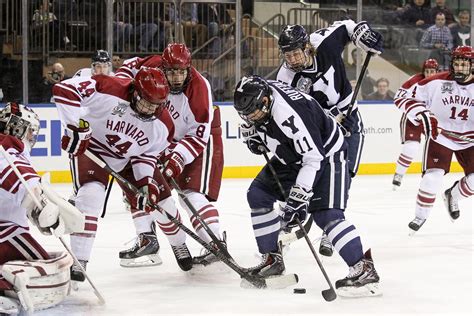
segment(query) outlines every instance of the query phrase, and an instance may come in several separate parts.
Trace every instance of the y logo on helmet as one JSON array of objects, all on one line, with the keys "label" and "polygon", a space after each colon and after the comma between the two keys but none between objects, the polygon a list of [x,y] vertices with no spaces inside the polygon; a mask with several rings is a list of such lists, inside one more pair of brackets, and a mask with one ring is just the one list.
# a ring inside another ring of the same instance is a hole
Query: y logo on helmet
[{"label": "y logo on helmet", "polygon": [[243,92],[243,87],[246,83],[251,81],[252,79],[247,77],[243,77],[239,86],[237,89],[237,91],[243,93],[244,91]]}]

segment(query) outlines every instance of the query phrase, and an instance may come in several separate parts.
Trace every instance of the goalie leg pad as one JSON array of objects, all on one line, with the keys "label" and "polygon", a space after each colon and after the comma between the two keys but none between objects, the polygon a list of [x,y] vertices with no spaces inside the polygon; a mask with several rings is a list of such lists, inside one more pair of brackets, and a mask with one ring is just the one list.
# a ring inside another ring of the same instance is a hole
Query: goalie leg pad
[{"label": "goalie leg pad", "polygon": [[28,311],[40,310],[54,306],[64,300],[68,293],[70,282],[70,274],[69,269],[74,261],[68,253],[52,254],[54,258],[46,260],[20,261],[10,261],[4,264],[2,268],[2,274],[4,278],[12,284],[23,307]]}]

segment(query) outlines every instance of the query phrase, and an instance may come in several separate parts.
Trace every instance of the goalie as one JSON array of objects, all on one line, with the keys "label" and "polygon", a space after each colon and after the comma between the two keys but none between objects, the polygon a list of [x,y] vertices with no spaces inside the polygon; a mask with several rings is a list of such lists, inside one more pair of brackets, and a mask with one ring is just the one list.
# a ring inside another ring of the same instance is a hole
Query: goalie
[{"label": "goalie", "polygon": [[[73,260],[68,253],[49,253],[30,235],[27,218],[37,226],[42,233],[50,235],[52,231],[57,237],[68,233],[82,231],[84,227],[84,217],[80,212],[53,192],[46,184],[41,184],[39,176],[29,162],[30,152],[36,141],[40,125],[38,116],[30,109],[22,105],[14,103],[8,103],[0,112],[0,174],[0,314],[17,314],[22,307],[29,312],[54,306],[61,302],[67,296],[70,280],[70,270]],[[40,208],[18,177],[16,172],[20,174],[40,203]]]}]

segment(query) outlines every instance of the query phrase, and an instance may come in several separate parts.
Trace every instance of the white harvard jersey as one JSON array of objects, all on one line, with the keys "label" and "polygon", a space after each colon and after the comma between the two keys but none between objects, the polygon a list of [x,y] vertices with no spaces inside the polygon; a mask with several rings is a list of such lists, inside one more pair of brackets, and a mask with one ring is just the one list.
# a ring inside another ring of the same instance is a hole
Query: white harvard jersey
[{"label": "white harvard jersey", "polygon": [[170,94],[169,99],[168,109],[173,120],[175,128],[175,132],[171,149],[181,154],[185,160],[185,164],[191,163],[194,159],[198,157],[206,147],[209,139],[214,110],[213,112],[211,89],[209,82],[193,67],[191,69],[191,80],[183,93],[177,94]]},{"label": "white harvard jersey", "polygon": [[[213,116],[213,109],[211,89],[209,82],[193,67],[191,67],[191,80],[183,93],[169,95],[169,100],[168,109],[173,120],[175,130],[172,144],[168,151],[176,151],[182,155],[186,165],[190,163],[201,154],[207,145],[209,138]],[[140,58],[136,57],[126,60],[116,74],[117,77],[126,78],[134,78],[137,72],[144,67],[153,67],[160,68],[162,64],[161,56],[157,55],[153,55],[145,58]]]},{"label": "white harvard jersey", "polygon": [[79,77],[70,79],[57,84],[53,87],[53,97],[56,104],[61,121],[64,127],[69,124],[77,126],[80,118],[88,121],[92,130],[92,136],[89,148],[101,157],[114,171],[120,172],[130,161],[133,167],[134,175],[137,181],[147,176],[152,176],[156,165],[157,156],[169,145],[168,137],[169,131],[165,124],[160,119],[142,119],[130,107],[131,96],[130,92],[132,80],[102,75],[98,75],[90,78]]},{"label": "white harvard jersey", "polygon": [[[28,231],[28,222],[25,209],[20,206],[27,192],[25,188],[21,183],[6,159],[0,154],[0,243],[15,236]],[[11,159],[31,188],[36,187],[39,183],[40,178],[29,162],[29,153],[24,151],[24,147],[21,141],[14,137],[2,134],[0,137],[0,143],[10,155]]]},{"label": "white harvard jersey", "polygon": [[[414,95],[415,99],[423,103],[427,109],[431,111],[435,115],[438,120],[438,125],[441,129],[461,135],[474,138],[474,79],[466,84],[460,84],[455,81],[448,72],[442,72],[419,82],[415,89]],[[461,150],[473,146],[474,144],[453,139],[440,134],[436,140],[440,144],[452,150]],[[412,111],[408,111],[408,115],[412,116],[418,111],[414,108]]]}]

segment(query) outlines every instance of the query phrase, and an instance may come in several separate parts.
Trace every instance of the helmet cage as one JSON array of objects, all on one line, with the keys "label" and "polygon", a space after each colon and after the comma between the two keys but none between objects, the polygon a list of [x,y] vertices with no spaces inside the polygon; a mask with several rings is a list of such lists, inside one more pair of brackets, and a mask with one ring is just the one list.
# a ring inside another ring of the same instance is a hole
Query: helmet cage
[{"label": "helmet cage", "polygon": [[34,146],[37,140],[40,128],[40,124],[38,115],[26,106],[14,103],[8,103],[4,109],[0,111],[0,132],[6,135],[10,135],[19,139],[31,148]]}]

